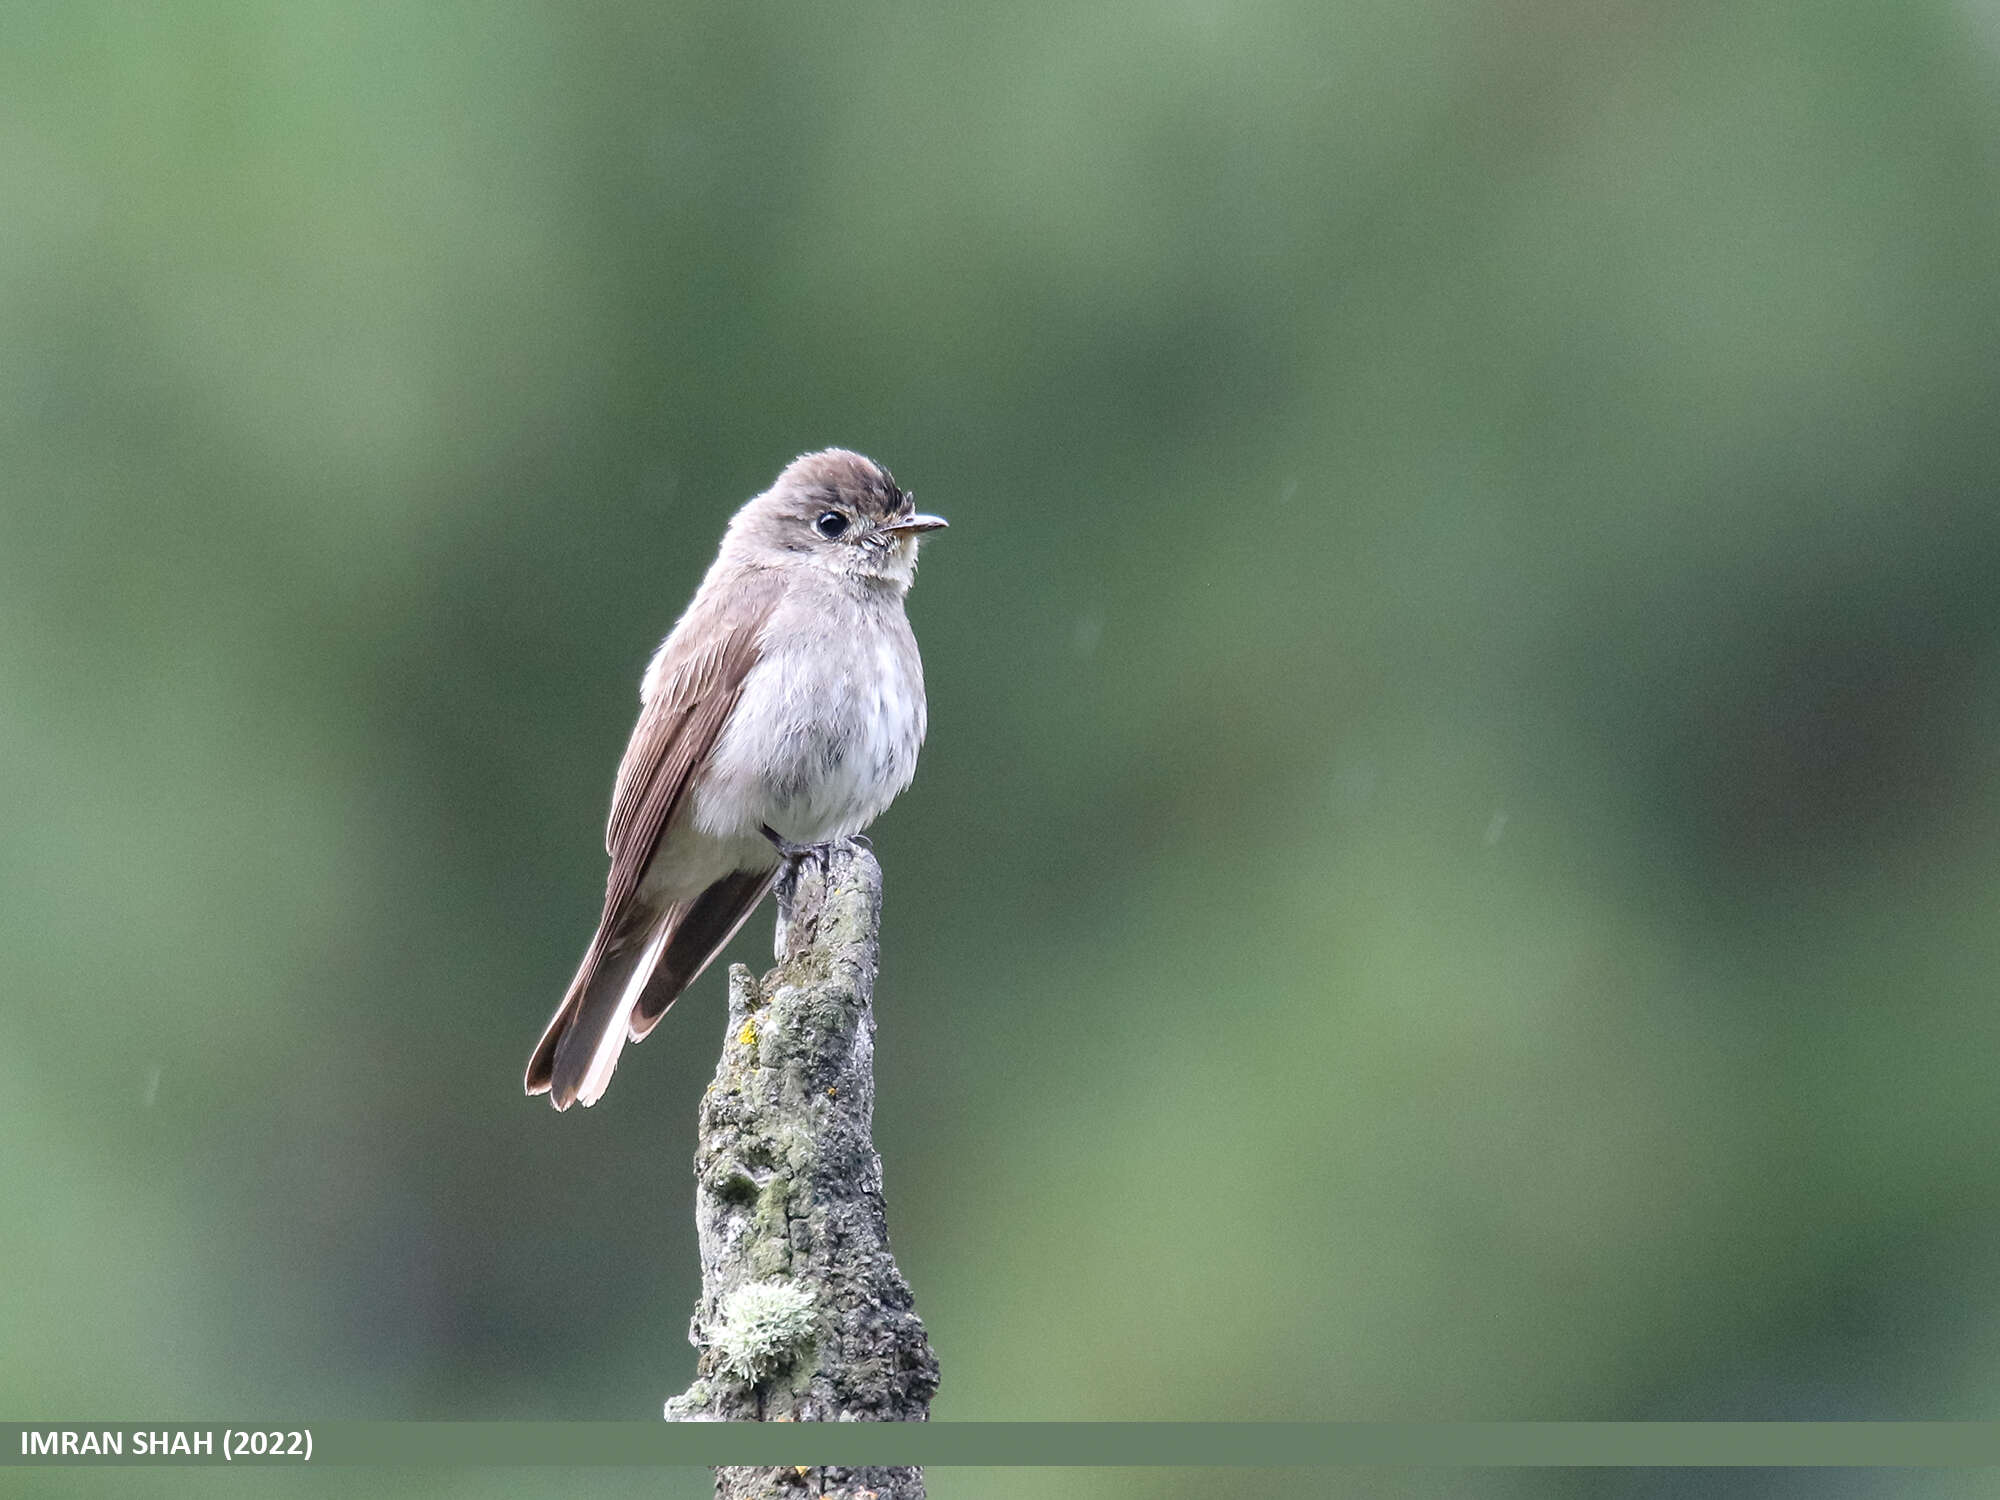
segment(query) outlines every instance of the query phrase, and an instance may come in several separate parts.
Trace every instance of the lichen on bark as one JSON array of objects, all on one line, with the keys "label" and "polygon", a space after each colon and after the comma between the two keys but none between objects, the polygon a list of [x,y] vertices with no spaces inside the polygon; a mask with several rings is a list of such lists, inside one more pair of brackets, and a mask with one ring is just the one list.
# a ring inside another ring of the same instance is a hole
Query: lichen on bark
[{"label": "lichen on bark", "polygon": [[[777,967],[759,980],[740,964],[729,971],[729,1020],[718,1070],[700,1105],[696,1210],[704,1286],[689,1331],[699,1355],[695,1384],[666,1404],[669,1420],[925,1420],[938,1382],[938,1364],[889,1247],[881,1163],[872,1141],[874,1009],[882,887],[880,868],[866,842],[854,839],[798,864],[782,895]],[[716,1494],[724,1500],[813,1496],[922,1500],[921,1469],[719,1469]]]}]

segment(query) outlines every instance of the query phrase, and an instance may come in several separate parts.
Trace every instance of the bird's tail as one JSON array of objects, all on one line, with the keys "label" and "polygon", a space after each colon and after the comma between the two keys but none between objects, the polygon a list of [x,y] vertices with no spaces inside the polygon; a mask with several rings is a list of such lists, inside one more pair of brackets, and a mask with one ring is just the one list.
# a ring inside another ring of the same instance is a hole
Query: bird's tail
[{"label": "bird's tail", "polygon": [[579,1100],[588,1107],[602,1095],[629,1034],[630,1018],[670,936],[672,913],[638,912],[614,928],[608,922],[595,937],[565,995],[532,1054],[523,1083],[528,1095],[547,1093],[555,1109],[562,1110]]},{"label": "bird's tail", "polygon": [[661,911],[636,910],[601,926],[566,994],[531,1057],[524,1082],[528,1095],[546,1093],[559,1111],[578,1101],[589,1107],[602,1095],[627,1039],[642,1040],[679,995],[721,951],[770,889],[776,869],[739,870],[714,882],[696,898]]}]

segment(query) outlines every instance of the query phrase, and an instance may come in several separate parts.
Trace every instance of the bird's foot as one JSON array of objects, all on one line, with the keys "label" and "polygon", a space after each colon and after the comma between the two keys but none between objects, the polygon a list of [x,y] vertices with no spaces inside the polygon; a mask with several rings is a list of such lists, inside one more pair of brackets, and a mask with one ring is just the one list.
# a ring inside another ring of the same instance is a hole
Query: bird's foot
[{"label": "bird's foot", "polygon": [[761,825],[760,832],[788,864],[813,859],[824,863],[833,846],[833,841],[810,844],[797,844],[784,838],[767,825]]},{"label": "bird's foot", "polygon": [[834,845],[832,841],[810,844],[796,844],[784,839],[766,825],[761,830],[779,854],[781,862],[773,887],[777,908],[777,917],[774,935],[774,957],[781,963],[788,957],[795,908],[802,880],[817,879],[824,883]]}]

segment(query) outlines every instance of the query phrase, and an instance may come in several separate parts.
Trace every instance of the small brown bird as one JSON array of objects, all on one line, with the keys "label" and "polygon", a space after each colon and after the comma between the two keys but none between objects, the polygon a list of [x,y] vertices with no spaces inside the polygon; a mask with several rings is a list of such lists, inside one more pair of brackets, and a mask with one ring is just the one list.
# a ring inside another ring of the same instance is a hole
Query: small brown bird
[{"label": "small brown bird", "polygon": [[716,560],[687,609],[652,659],[641,688],[642,710],[617,774],[606,838],[611,867],[600,924],[574,979],[529,1061],[524,1087],[562,1109],[601,1098],[626,1040],[640,1041],[742,925],[772,885],[782,861],[865,829],[911,782],[927,722],[921,662],[904,610],[921,534],[947,525],[941,518],[919,514],[886,469],[857,453],[833,448],[799,457],[731,519]]}]

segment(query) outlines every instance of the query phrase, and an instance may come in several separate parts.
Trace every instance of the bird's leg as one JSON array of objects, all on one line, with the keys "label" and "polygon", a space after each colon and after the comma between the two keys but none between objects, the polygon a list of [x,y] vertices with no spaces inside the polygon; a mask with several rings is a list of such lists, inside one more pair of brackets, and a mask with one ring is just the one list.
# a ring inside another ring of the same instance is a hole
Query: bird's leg
[{"label": "bird's leg", "polygon": [[774,935],[774,958],[782,963],[788,955],[793,917],[802,877],[816,875],[824,882],[832,847],[831,842],[812,844],[795,844],[783,838],[767,825],[760,829],[780,855],[781,863],[773,888],[777,906],[777,917]]},{"label": "bird's leg", "polygon": [[831,841],[814,844],[797,844],[785,839],[768,825],[760,825],[760,831],[785,861],[792,862],[815,858],[824,859],[831,849]]}]

